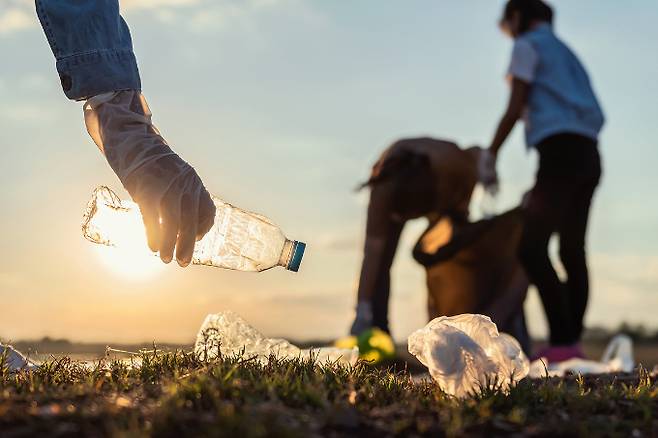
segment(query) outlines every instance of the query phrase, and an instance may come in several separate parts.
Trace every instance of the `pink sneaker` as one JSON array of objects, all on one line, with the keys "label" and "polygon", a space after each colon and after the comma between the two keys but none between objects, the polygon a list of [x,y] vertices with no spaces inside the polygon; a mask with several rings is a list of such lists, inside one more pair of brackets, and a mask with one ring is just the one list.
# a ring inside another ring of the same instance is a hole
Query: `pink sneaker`
[{"label": "pink sneaker", "polygon": [[582,359],[586,358],[582,350],[580,343],[576,343],[571,345],[551,346],[546,347],[540,350],[534,355],[533,360],[544,358],[546,359],[548,363],[562,362],[567,360],[577,358]]}]

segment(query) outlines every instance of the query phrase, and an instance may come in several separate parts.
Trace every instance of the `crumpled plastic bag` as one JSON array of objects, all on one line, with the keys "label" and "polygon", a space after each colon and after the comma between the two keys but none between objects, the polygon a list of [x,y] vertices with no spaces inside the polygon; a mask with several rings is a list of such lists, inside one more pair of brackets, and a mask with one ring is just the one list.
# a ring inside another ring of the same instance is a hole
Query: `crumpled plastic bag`
[{"label": "crumpled plastic bag", "polygon": [[572,359],[562,362],[546,364],[546,360],[539,359],[534,361],[530,366],[529,377],[533,378],[550,377],[559,377],[563,376],[568,372],[576,374],[600,374],[622,372],[632,372],[635,366],[633,355],[633,346],[631,338],[627,335],[619,334],[614,337],[609,343],[600,361],[596,361],[581,359]]},{"label": "crumpled plastic bag", "polygon": [[22,369],[32,369],[36,367],[36,365],[22,354],[9,345],[4,345],[0,344],[0,363],[2,363],[7,367],[10,372],[14,372],[18,371]]},{"label": "crumpled plastic bag", "polygon": [[207,316],[198,333],[194,349],[196,354],[205,359],[213,359],[218,357],[220,353],[225,356],[236,355],[242,355],[249,358],[255,357],[262,362],[266,362],[271,355],[281,358],[297,358],[306,359],[313,357],[318,363],[335,362],[354,364],[358,359],[359,353],[358,348],[348,349],[331,348],[301,349],[284,339],[278,339],[266,338],[237,314],[231,311],[227,311]]},{"label": "crumpled plastic bag", "polygon": [[516,339],[504,333],[499,333],[496,325],[488,316],[473,314],[464,314],[450,317],[445,316],[434,319],[423,328],[411,334],[408,339],[408,349],[423,365],[427,366],[432,377],[446,393],[461,398],[475,392],[493,382],[506,391],[511,384],[525,378],[529,371],[529,362]]}]

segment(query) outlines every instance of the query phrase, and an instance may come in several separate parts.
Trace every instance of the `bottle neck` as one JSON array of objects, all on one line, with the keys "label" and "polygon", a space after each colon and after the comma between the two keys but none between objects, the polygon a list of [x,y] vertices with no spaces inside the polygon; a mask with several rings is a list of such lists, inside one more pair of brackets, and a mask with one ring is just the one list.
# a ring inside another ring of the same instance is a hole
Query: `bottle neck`
[{"label": "bottle neck", "polygon": [[294,243],[293,241],[286,239],[286,242],[284,244],[281,255],[279,260],[278,265],[287,269],[291,260],[293,255]]}]

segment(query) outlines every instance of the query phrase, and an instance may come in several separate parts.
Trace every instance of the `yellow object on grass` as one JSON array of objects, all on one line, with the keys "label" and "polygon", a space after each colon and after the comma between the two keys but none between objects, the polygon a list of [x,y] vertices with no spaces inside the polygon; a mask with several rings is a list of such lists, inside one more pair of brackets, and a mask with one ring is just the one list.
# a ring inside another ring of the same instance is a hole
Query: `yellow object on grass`
[{"label": "yellow object on grass", "polygon": [[357,336],[346,336],[346,337],[340,338],[335,341],[334,342],[334,347],[344,349],[351,349],[358,346]]},{"label": "yellow object on grass", "polygon": [[334,347],[349,349],[358,346],[359,350],[359,358],[374,363],[378,363],[386,359],[391,359],[395,357],[395,345],[390,335],[378,328],[372,328],[365,331],[358,336],[350,336],[335,340]]}]

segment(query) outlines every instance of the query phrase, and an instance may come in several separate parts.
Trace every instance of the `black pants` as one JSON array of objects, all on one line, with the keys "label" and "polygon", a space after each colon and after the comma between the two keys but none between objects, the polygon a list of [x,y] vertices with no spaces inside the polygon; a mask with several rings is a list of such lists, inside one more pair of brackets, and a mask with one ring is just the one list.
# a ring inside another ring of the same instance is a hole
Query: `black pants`
[{"label": "black pants", "polygon": [[[530,280],[538,289],[548,321],[550,330],[551,345],[567,345],[579,341],[583,328],[583,321],[589,293],[589,282],[585,248],[585,238],[591,201],[601,175],[601,165],[596,141],[575,134],[561,134],[550,137],[537,146],[540,157],[536,183],[530,194],[525,210],[524,230],[520,247],[520,258]],[[551,263],[548,252],[549,240],[554,233],[558,234],[560,246],[559,256],[567,275],[566,283],[561,281]]]}]

